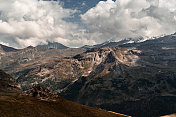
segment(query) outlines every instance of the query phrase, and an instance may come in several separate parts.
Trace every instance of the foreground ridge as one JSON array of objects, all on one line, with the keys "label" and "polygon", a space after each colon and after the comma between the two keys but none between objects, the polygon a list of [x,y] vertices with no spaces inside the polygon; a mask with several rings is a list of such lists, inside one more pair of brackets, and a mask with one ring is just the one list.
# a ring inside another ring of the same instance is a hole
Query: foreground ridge
[{"label": "foreground ridge", "polygon": [[16,84],[16,81],[10,76],[2,71],[0,69],[0,81],[1,87],[0,94],[0,116],[5,117],[9,117],[13,116],[17,117],[128,117],[120,114],[116,114],[100,109],[93,108],[86,106],[74,103],[75,102],[68,101],[50,92],[47,88],[41,87],[40,86],[32,88],[24,92],[20,91],[20,89],[15,85],[12,86],[11,84]]}]

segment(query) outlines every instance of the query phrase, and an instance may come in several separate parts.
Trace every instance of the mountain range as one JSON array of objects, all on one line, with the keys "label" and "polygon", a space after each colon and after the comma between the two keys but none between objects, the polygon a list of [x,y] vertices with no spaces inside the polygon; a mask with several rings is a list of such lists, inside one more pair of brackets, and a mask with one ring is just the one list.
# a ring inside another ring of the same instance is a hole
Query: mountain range
[{"label": "mountain range", "polygon": [[139,43],[145,40],[144,38],[140,37],[136,38],[129,38],[122,40],[118,41],[114,41],[112,40],[104,42],[104,43],[93,45],[89,46],[91,45],[86,45],[80,48],[88,49],[95,48],[110,47],[115,47],[126,44],[131,43]]},{"label": "mountain range", "polygon": [[10,51],[0,54],[1,58],[0,63],[0,69],[2,69],[14,77],[21,86],[22,90],[27,90],[35,86],[45,87],[63,98],[82,104],[115,112],[138,117],[144,117],[159,116],[176,113],[176,89],[175,85],[176,81],[176,34],[172,34],[145,41],[142,38],[138,39],[127,39],[122,41],[116,42],[111,41],[96,45],[90,46],[86,46],[79,48],[75,48],[57,49],[50,46],[49,48],[44,48],[30,47],[16,51]]}]

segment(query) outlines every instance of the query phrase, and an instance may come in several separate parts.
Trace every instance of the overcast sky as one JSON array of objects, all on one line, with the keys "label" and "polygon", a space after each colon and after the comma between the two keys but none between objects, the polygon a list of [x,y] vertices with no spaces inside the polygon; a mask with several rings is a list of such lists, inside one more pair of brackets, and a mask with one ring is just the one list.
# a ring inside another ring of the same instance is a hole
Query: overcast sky
[{"label": "overcast sky", "polygon": [[85,45],[91,45],[109,40],[113,40],[117,41],[123,39],[133,37],[142,37],[146,38],[155,36],[159,36],[165,34],[171,34],[176,32],[176,0],[120,0],[114,1],[110,0],[104,1],[88,2],[91,0],[82,0],[81,4],[78,4],[71,1],[69,5],[69,0],[56,1],[20,0],[0,0],[0,43],[18,48],[26,47],[31,45],[35,46],[39,44],[45,44],[49,41],[54,42],[52,41],[59,42],[70,47],[79,47]]}]

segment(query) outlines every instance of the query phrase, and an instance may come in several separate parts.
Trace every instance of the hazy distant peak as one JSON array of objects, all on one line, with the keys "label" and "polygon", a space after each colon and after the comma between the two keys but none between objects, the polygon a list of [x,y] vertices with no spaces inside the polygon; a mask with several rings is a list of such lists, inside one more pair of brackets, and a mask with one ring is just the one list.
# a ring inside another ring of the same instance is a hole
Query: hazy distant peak
[{"label": "hazy distant peak", "polygon": [[37,48],[46,49],[65,49],[70,48],[60,43],[56,42],[48,42],[48,44],[40,45],[36,46]]},{"label": "hazy distant peak", "polygon": [[5,52],[14,52],[19,51],[17,49],[10,47],[0,44],[0,49],[4,51]]}]

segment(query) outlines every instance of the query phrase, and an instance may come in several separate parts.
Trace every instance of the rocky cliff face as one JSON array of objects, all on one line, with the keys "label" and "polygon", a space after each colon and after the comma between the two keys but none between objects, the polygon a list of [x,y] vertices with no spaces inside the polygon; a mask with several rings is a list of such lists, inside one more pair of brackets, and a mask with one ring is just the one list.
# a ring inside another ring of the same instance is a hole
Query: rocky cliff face
[{"label": "rocky cliff face", "polygon": [[29,96],[37,98],[41,100],[47,100],[54,101],[58,99],[59,97],[59,96],[55,94],[50,92],[51,91],[47,89],[47,88],[39,86],[37,86],[32,88],[31,88],[23,92],[22,95],[27,96]]}]

